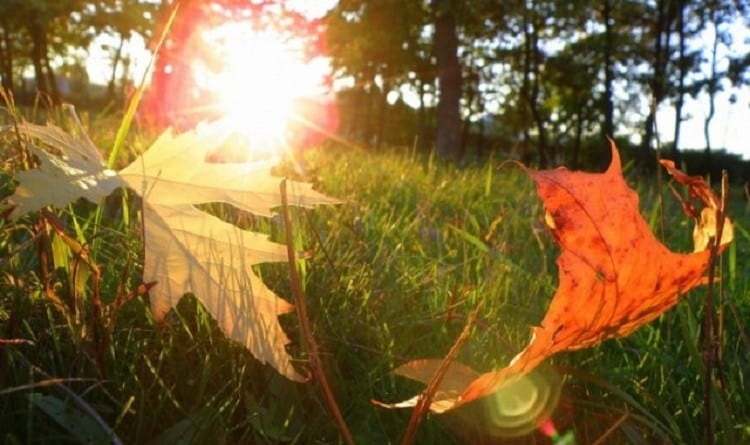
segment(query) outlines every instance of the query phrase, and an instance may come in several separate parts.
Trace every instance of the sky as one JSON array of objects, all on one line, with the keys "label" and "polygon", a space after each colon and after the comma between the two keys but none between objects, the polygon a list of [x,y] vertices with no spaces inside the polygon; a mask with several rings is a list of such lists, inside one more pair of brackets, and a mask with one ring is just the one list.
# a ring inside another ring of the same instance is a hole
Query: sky
[{"label": "sky", "polygon": [[[750,121],[750,86],[734,87],[728,81],[722,83],[723,90],[716,94],[715,103],[715,115],[710,126],[709,134],[712,148],[725,147],[729,152],[740,154],[746,159],[750,160],[750,137],[746,134]],[[709,110],[709,102],[706,93],[694,98],[686,97],[683,112],[683,121],[680,131],[680,141],[679,148],[705,148],[704,122]],[[720,44],[717,48],[717,60],[716,67],[718,71],[727,70],[730,57],[742,56],[750,52],[750,30],[741,19],[734,23],[724,25],[732,40],[732,53]],[[663,104],[657,112],[657,128],[662,142],[672,141],[675,121],[675,112],[672,104]],[[694,49],[711,48],[714,41],[714,31],[707,29],[696,39],[699,43]],[[701,69],[701,76],[708,77],[710,70],[710,60],[704,60]]]},{"label": "sky", "polygon": [[[750,126],[750,92],[748,87],[744,87],[717,94],[716,100],[716,111],[709,130],[712,148],[726,147],[727,152],[741,154],[745,159],[750,160],[750,136],[747,131]],[[680,148],[703,149],[706,145],[704,133],[704,122],[709,110],[708,98],[705,94],[695,99],[687,98],[683,111],[683,121],[680,130]],[[675,117],[674,107],[670,105],[661,106],[657,114],[657,130],[662,144],[673,140]],[[730,96],[733,92],[738,97],[734,103],[730,103]]]},{"label": "sky", "polygon": [[[102,35],[92,42],[86,55],[88,76],[93,83],[105,84],[109,81],[111,74],[111,52],[108,48],[116,47],[119,42],[113,36]],[[146,43],[140,35],[133,35],[124,46],[124,57],[128,57],[132,60],[130,77],[139,81],[148,67],[151,55],[146,48]],[[287,0],[287,6],[303,13],[312,18],[321,17],[336,4],[339,0]]]},{"label": "sky", "polygon": [[[717,94],[715,115],[710,127],[711,147],[716,148],[726,148],[729,152],[739,154],[750,161],[750,136],[746,135],[750,122],[750,87],[746,86],[739,88],[727,86],[726,90]],[[706,145],[704,130],[704,121],[709,109],[707,96],[703,94],[695,98],[686,97],[683,113],[679,149],[703,149]],[[102,36],[90,46],[87,58],[87,70],[92,81],[98,83],[106,84],[111,74],[111,57],[108,50],[102,48],[102,44],[113,46],[117,43],[112,37]],[[145,43],[141,37],[136,35],[130,39],[125,47],[126,54],[133,60],[130,67],[131,78],[139,80],[147,68],[151,54],[145,49]],[[675,118],[674,105],[664,103],[657,112],[657,129],[659,140],[662,144],[673,141]],[[290,5],[312,17],[320,17],[333,6],[337,0],[289,0]],[[750,31],[744,26],[739,26],[731,30],[735,41],[750,41]],[[727,52],[721,52],[719,68],[726,61]],[[708,35],[703,40],[707,46],[712,41],[713,35]],[[739,51],[750,51],[750,45],[744,45]],[[730,102],[732,95],[736,100]]]}]

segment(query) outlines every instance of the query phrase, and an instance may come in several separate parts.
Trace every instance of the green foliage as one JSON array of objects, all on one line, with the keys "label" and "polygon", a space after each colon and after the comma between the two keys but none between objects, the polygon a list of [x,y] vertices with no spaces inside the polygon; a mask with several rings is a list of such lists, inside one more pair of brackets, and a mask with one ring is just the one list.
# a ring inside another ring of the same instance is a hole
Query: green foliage
[{"label": "green foliage", "polygon": [[[3,88],[17,97],[20,102],[31,103],[37,99],[36,94],[41,93],[43,100],[58,103],[64,96],[68,97],[72,95],[81,100],[89,100],[90,82],[85,71],[86,58],[80,56],[98,36],[105,34],[120,38],[119,47],[107,48],[112,54],[112,75],[110,80],[108,101],[114,99],[116,74],[119,65],[124,62],[123,42],[134,34],[139,34],[148,40],[154,27],[154,19],[161,6],[160,2],[129,0],[0,0],[0,30],[3,38],[0,47],[0,76]],[[34,72],[34,86],[30,88],[21,78],[32,67]],[[70,91],[60,91],[58,83],[61,76],[70,80]],[[56,68],[60,61],[64,63],[62,67]]]},{"label": "green foliage", "polygon": [[[494,0],[460,1],[433,1],[360,0],[340,2],[326,17],[330,52],[337,77],[352,86],[346,97],[359,96],[359,101],[341,101],[342,121],[357,142],[403,143],[398,133],[388,131],[391,123],[404,121],[398,106],[384,106],[387,94],[409,96],[411,105],[416,108],[411,119],[419,121],[412,130],[428,148],[433,145],[435,133],[444,127],[433,117],[442,86],[435,79],[442,66],[437,56],[446,45],[436,45],[434,5],[445,4],[436,12],[451,11],[455,17],[459,43],[457,54],[461,65],[461,110],[464,126],[461,146],[465,153],[478,146],[481,151],[509,150],[544,167],[565,162],[584,165],[593,147],[601,146],[606,136],[630,139],[640,145],[639,163],[646,166],[659,129],[655,129],[655,110],[674,103],[675,133],[658,135],[660,140],[678,140],[678,148],[713,149],[710,139],[704,148],[699,142],[680,140],[680,124],[687,119],[683,105],[688,97],[716,100],[719,91],[748,84],[746,48],[729,34],[748,19],[748,2],[640,0],[589,2],[582,1],[536,0],[513,2]],[[703,122],[710,127],[713,111]],[[492,144],[494,138],[508,143]]]}]

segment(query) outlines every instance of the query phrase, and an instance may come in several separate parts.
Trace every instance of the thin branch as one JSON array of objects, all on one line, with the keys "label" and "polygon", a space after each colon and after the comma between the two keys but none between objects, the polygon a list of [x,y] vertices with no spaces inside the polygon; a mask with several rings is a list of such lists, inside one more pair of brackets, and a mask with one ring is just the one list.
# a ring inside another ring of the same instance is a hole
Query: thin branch
[{"label": "thin branch", "polygon": [[343,439],[349,445],[354,445],[354,440],[342,415],[329,384],[321,363],[317,344],[313,336],[306,308],[306,303],[301,287],[297,268],[295,251],[293,243],[291,220],[289,212],[286,180],[281,180],[280,189],[287,249],[292,290],[295,298],[295,305],[300,324],[301,331],[308,350],[310,365],[315,378],[319,384],[329,408],[337,423]]},{"label": "thin branch", "polygon": [[716,211],[716,218],[717,224],[716,235],[710,246],[710,252],[708,272],[708,283],[704,302],[703,339],[704,385],[705,435],[707,445],[714,445],[714,434],[712,414],[712,399],[713,379],[716,355],[716,336],[713,309],[714,309],[714,285],[716,273],[716,264],[719,257],[728,197],[728,175],[725,169],[722,173],[722,194],[720,206]]},{"label": "thin branch", "polygon": [[96,379],[86,378],[49,378],[44,380],[32,383],[12,387],[0,390],[0,396],[4,396],[16,392],[61,385],[65,383],[82,382],[96,382]]},{"label": "thin branch", "polygon": [[35,345],[33,341],[25,339],[16,338],[8,339],[4,339],[0,338],[0,346],[7,345],[18,345],[22,344]]},{"label": "thin branch", "polygon": [[401,441],[401,445],[409,445],[413,443],[415,438],[416,432],[423,418],[430,406],[431,402],[439,387],[449,367],[455,360],[463,344],[469,339],[472,328],[476,320],[484,300],[481,300],[474,310],[470,314],[462,331],[441,363],[432,379],[420,396],[412,412],[407,429]]},{"label": "thin branch", "polygon": [[630,413],[626,411],[623,415],[608,428],[592,445],[601,445],[605,443],[606,439],[630,417]]}]

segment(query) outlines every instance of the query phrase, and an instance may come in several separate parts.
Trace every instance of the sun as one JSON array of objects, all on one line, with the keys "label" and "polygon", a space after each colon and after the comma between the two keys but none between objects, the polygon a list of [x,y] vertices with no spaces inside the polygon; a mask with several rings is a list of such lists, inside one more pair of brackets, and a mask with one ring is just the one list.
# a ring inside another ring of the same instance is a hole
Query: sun
[{"label": "sun", "polygon": [[268,29],[256,29],[248,22],[234,21],[201,31],[202,42],[212,57],[195,60],[192,64],[193,76],[199,89],[209,96],[209,102],[219,115],[230,119],[237,131],[243,134],[248,144],[248,148],[254,155],[279,153],[287,148],[295,122],[302,120],[301,105],[307,99],[322,96],[324,88],[323,81],[328,71],[327,65],[320,60],[306,60],[304,44]]}]

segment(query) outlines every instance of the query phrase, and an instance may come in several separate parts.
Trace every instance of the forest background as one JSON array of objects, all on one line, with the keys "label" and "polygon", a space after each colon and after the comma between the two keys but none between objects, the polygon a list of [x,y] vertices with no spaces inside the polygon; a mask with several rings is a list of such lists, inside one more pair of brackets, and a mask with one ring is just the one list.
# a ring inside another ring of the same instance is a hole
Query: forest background
[{"label": "forest background", "polygon": [[[724,109],[746,106],[742,87],[749,83],[750,48],[747,44],[748,3],[742,0],[574,1],[457,1],[349,0],[324,3],[314,14],[291,9],[302,2],[221,0],[210,2],[188,1],[104,0],[0,1],[0,76],[3,88],[14,93],[18,103],[30,103],[39,91],[54,102],[64,100],[99,109],[127,97],[144,67],[131,43],[140,39],[153,49],[154,32],[163,26],[168,12],[178,4],[183,8],[155,65],[150,97],[141,111],[160,127],[175,123],[174,109],[194,109],[203,95],[190,80],[171,81],[191,74],[184,51],[195,20],[220,21],[224,10],[246,10],[258,22],[273,22],[279,31],[308,40],[311,55],[330,57],[329,101],[337,106],[337,134],[348,141],[376,148],[391,145],[436,147],[438,155],[455,160],[496,152],[544,167],[555,165],[607,165],[606,134],[611,136],[642,165],[649,165],[657,146],[667,155],[689,164],[689,170],[717,174],[726,167],[737,181],[748,177],[748,168],[737,153],[727,154],[717,143],[716,117]],[[109,78],[105,85],[92,84],[89,77],[91,47],[109,55]],[[702,120],[703,140],[685,140],[682,131],[687,120]],[[661,129],[656,125],[658,113],[673,114],[674,125]],[[686,105],[699,99],[706,113],[695,117]]]}]

